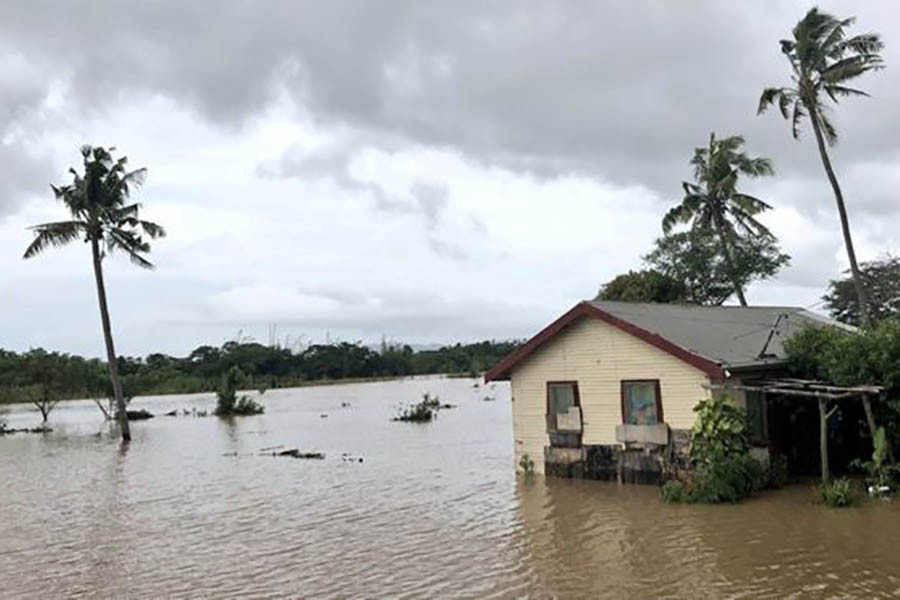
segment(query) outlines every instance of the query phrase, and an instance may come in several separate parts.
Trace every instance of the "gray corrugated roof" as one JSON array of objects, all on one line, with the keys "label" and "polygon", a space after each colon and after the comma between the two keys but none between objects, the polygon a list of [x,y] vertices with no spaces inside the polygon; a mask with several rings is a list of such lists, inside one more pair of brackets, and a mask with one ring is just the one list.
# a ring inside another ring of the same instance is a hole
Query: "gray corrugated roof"
[{"label": "gray corrugated roof", "polygon": [[[783,341],[790,337],[806,324],[829,324],[851,330],[852,328],[801,308],[778,306],[757,306],[749,307],[723,306],[717,307],[670,304],[637,303],[606,301],[591,301],[592,305],[618,318],[658,335],[687,350],[728,367],[737,368],[769,364],[785,360]],[[777,320],[778,325],[767,346],[767,339]]]}]

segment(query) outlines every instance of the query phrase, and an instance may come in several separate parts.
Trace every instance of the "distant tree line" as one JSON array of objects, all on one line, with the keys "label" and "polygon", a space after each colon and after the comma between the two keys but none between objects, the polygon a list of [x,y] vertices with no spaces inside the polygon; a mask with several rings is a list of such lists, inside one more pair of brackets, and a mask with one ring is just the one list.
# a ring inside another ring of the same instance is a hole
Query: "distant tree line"
[{"label": "distant tree line", "polygon": [[[197,348],[185,357],[176,357],[156,352],[145,357],[118,357],[117,365],[125,396],[177,393],[191,393],[215,390],[224,373],[236,365],[245,376],[248,386],[258,389],[284,387],[319,381],[376,378],[427,374],[478,375],[517,347],[520,341],[486,341],[469,344],[456,344],[433,350],[414,350],[410,345],[384,344],[377,350],[361,344],[344,342],[311,345],[298,352],[285,348],[252,342],[229,341],[220,347],[205,345]],[[113,397],[113,392],[106,362],[99,359],[48,351],[38,348],[22,353],[0,350],[0,402],[52,403],[61,399]]]}]

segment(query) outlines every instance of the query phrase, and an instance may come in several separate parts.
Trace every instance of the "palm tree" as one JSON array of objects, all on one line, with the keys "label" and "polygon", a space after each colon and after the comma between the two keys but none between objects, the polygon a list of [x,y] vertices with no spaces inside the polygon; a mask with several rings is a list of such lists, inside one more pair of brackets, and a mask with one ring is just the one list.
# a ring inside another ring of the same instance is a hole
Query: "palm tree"
[{"label": "palm tree", "polygon": [[830,161],[826,145],[833,146],[838,140],[837,132],[826,113],[825,95],[836,104],[841,97],[868,96],[864,91],[846,86],[847,82],[869,71],[883,68],[883,63],[879,53],[884,46],[877,34],[863,34],[847,38],[845,30],[854,23],[855,18],[840,20],[813,7],[794,28],[792,40],[781,40],[781,49],[791,64],[793,87],[765,88],[759,100],[758,115],[772,105],[777,105],[784,118],[791,120],[793,138],[798,139],[800,122],[807,117],[811,123],[822,162],[835,196],[858,303],[864,324],[869,322],[869,306],[854,250],[846,208],[841,190]]},{"label": "palm tree", "polygon": [[696,149],[690,164],[694,166],[694,183],[683,182],[684,197],[679,205],[668,211],[663,220],[663,230],[667,235],[678,223],[691,223],[692,230],[712,232],[717,239],[736,294],[741,306],[748,306],[734,256],[735,243],[746,236],[757,238],[775,238],[770,232],[755,216],[772,207],[758,198],[739,192],[737,186],[738,176],[757,177],[772,175],[773,169],[769,159],[749,156],[739,150],[745,141],[740,135],[718,139],[711,132],[708,147]]},{"label": "palm tree", "polygon": [[71,214],[71,220],[40,224],[31,228],[36,236],[24,253],[23,259],[32,258],[52,246],[62,246],[81,238],[90,245],[110,375],[123,441],[129,441],[131,437],[113,340],[103,275],[102,262],[108,252],[123,251],[138,266],[149,269],[154,267],[143,255],[150,251],[150,244],[143,238],[144,234],[152,239],[163,237],[165,233],[162,227],[152,222],[139,219],[139,203],[129,203],[131,190],[140,186],[146,177],[146,168],[126,171],[127,157],[113,159],[114,148],[82,146],[84,172],[82,176],[72,167],[69,171],[73,177],[73,183],[61,187],[51,186],[57,200],[62,201]]}]

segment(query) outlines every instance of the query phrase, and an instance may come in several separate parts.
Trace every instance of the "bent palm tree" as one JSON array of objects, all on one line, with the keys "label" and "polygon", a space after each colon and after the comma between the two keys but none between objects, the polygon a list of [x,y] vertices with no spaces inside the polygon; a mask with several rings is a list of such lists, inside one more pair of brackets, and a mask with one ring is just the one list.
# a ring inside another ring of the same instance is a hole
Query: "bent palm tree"
[{"label": "bent palm tree", "polygon": [[770,232],[755,216],[772,207],[757,198],[737,191],[737,182],[740,175],[754,178],[774,174],[770,159],[749,156],[739,151],[745,140],[740,136],[732,136],[717,140],[712,132],[707,148],[697,148],[690,163],[694,166],[695,183],[683,182],[682,186],[685,194],[681,204],[668,211],[662,222],[664,232],[668,234],[678,223],[691,223],[692,229],[713,232],[717,239],[736,294],[741,306],[748,306],[737,270],[734,257],[734,243],[746,236],[754,238],[775,238]]},{"label": "bent palm tree", "polygon": [[139,219],[139,203],[128,203],[131,190],[142,185],[146,175],[146,168],[126,171],[127,157],[114,159],[111,153],[116,149],[85,146],[81,149],[84,165],[84,174],[80,175],[74,168],[69,169],[74,179],[71,184],[59,187],[51,186],[56,198],[64,204],[71,214],[72,220],[40,224],[31,228],[35,233],[35,238],[25,251],[23,259],[32,258],[52,246],[62,246],[81,238],[91,246],[94,272],[109,369],[123,440],[129,441],[131,437],[113,340],[103,275],[102,262],[107,252],[124,251],[137,266],[150,269],[154,266],[142,255],[150,251],[150,245],[141,235],[154,239],[165,236],[163,228],[157,224]]},{"label": "bent palm tree", "polygon": [[826,114],[823,93],[835,104],[840,97],[867,96],[866,92],[846,86],[847,82],[871,70],[882,68],[883,64],[879,53],[884,46],[877,34],[863,34],[847,38],[845,30],[854,23],[855,18],[840,20],[813,7],[793,29],[793,40],[781,40],[781,50],[790,62],[794,87],[766,88],[759,99],[758,114],[763,113],[770,105],[777,105],[784,118],[791,120],[793,137],[798,140],[800,122],[805,118],[809,119],[815,136],[821,160],[836,199],[843,235],[857,298],[864,324],[870,322],[870,308],[854,250],[845,202],[825,145],[833,146],[838,138],[836,130]]}]

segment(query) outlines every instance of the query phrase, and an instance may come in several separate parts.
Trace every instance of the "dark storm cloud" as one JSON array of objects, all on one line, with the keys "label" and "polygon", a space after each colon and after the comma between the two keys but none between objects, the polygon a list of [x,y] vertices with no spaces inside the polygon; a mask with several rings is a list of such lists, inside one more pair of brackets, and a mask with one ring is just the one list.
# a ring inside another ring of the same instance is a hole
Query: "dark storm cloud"
[{"label": "dark storm cloud", "polygon": [[[265,107],[279,92],[286,92],[321,124],[354,128],[371,136],[404,139],[411,143],[451,148],[477,160],[544,175],[578,172],[624,183],[637,182],[676,196],[692,147],[703,143],[709,131],[747,134],[750,149],[773,156],[780,172],[818,169],[810,139],[795,147],[780,116],[754,116],[758,94],[764,85],[788,83],[788,71],[776,45],[807,7],[775,1],[749,3],[697,2],[689,3],[635,2],[495,3],[225,2],[197,0],[185,3],[156,2],[116,3],[7,2],[0,9],[0,24],[7,49],[16,48],[52,75],[65,80],[84,108],[96,109],[114,104],[125,90],[161,93],[189,106],[214,121],[236,127]],[[868,77],[862,85],[876,97],[840,109],[837,122],[845,131],[841,157],[847,163],[900,151],[900,142],[883,125],[900,117],[900,88],[888,72]],[[824,8],[859,15],[860,29],[879,29],[888,40],[887,64],[900,62],[900,26],[892,4],[843,5]]]}]

